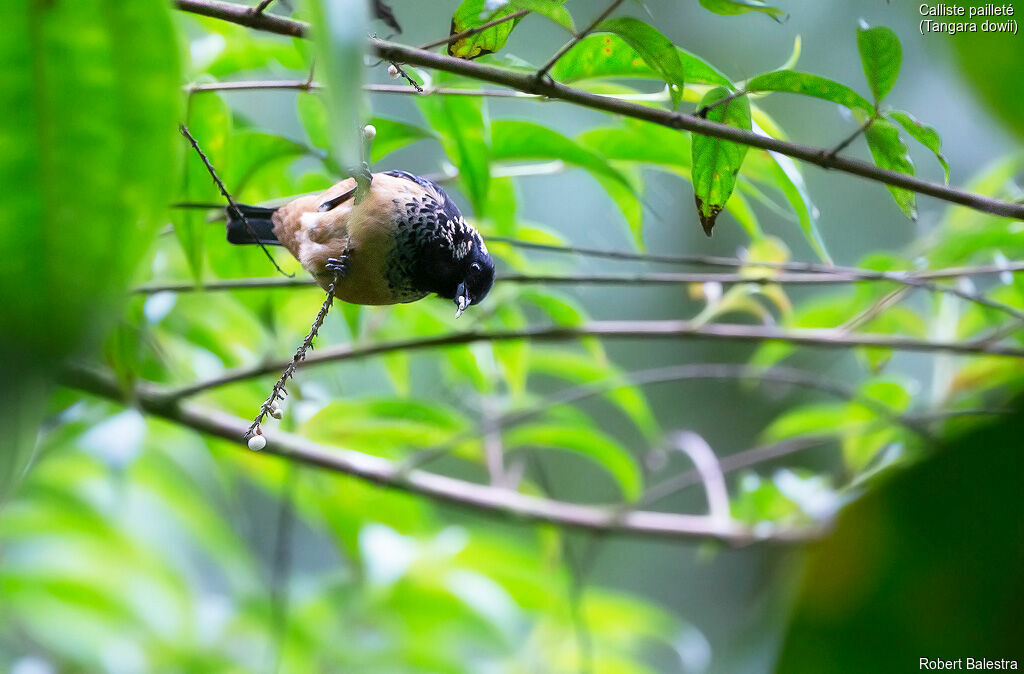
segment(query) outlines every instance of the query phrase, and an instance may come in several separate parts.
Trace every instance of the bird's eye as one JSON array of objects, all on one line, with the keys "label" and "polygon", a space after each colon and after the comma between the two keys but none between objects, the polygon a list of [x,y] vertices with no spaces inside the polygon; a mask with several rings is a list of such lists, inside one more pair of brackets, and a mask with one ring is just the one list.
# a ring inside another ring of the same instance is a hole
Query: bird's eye
[{"label": "bird's eye", "polygon": [[481,270],[481,266],[479,263],[475,262],[471,264],[470,269],[475,272],[479,272]]}]

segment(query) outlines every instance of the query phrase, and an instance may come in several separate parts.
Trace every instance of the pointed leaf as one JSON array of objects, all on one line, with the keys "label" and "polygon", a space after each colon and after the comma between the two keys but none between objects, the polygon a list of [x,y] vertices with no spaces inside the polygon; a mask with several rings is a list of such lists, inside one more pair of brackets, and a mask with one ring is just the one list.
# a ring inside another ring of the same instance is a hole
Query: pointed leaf
[{"label": "pointed leaf", "polygon": [[817,75],[789,70],[780,70],[758,75],[746,83],[745,90],[754,92],[776,91],[794,93],[818,98],[840,104],[852,110],[862,110],[869,113],[874,109],[871,103],[861,95],[845,85]]},{"label": "pointed leaf", "polygon": [[[550,73],[555,80],[563,82],[573,82],[588,79],[614,77],[647,78],[662,77],[644,59],[640,53],[618,35],[607,33],[587,36],[557,62]],[[686,78],[690,83],[732,86],[731,81],[722,73],[698,57],[682,49],[675,48]]]},{"label": "pointed leaf", "polygon": [[722,15],[736,15],[756,11],[764,13],[779,23],[789,17],[784,11],[778,8],[767,5],[763,0],[700,0],[701,6],[710,11]]},{"label": "pointed leaf", "polygon": [[[417,97],[416,102],[429,125],[439,134],[442,147],[449,158],[459,171],[459,183],[470,200],[478,217],[485,215],[490,176],[490,135],[483,112],[483,101],[480,97],[460,96]],[[438,77],[442,83],[445,77]]]},{"label": "pointed leaf", "polygon": [[[492,11],[488,11],[495,3],[484,0],[465,0],[459,6],[452,17],[450,35],[455,35],[478,27],[525,9],[546,16],[572,32],[573,26],[571,17],[563,5],[566,0],[507,0]],[[498,24],[450,43],[448,47],[448,54],[462,59],[474,59],[487,54],[495,53],[505,46],[509,36],[521,19],[521,17]]]},{"label": "pointed leaf", "polygon": [[616,34],[620,37],[641,56],[650,68],[659,74],[669,87],[674,107],[680,103],[685,82],[685,72],[676,48],[669,39],[656,29],[644,22],[630,17],[622,17],[603,21],[597,26],[596,31]]},{"label": "pointed leaf", "polygon": [[[897,171],[911,175],[915,175],[915,167],[909,156],[907,147],[900,137],[898,129],[883,117],[873,121],[865,131],[865,137],[876,165],[881,168]],[[887,186],[897,204],[907,217],[915,221],[917,217],[915,193],[909,190],[893,186]]]},{"label": "pointed leaf", "polygon": [[910,114],[902,111],[894,111],[886,113],[886,117],[898,123],[916,140],[926,148],[934,153],[944,172],[944,180],[948,185],[950,174],[950,168],[947,160],[941,152],[941,139],[936,129],[920,122]]},{"label": "pointed leaf", "polygon": [[[694,134],[691,141],[692,151],[692,178],[698,214],[705,233],[710,236],[718,215],[733,192],[740,167],[748,150],[747,146],[729,141]],[[737,97],[708,111],[707,119],[745,130],[751,130],[750,106],[746,97]],[[729,89],[718,87],[708,92],[701,101],[701,107],[709,106],[729,95]]]},{"label": "pointed leaf", "polygon": [[639,497],[643,487],[643,477],[635,458],[615,440],[595,429],[580,425],[565,425],[550,423],[522,425],[503,434],[506,450],[525,449],[559,449],[579,454],[592,460],[606,470],[619,486],[624,499],[631,501]]},{"label": "pointed leaf", "polygon": [[378,117],[374,117],[369,121],[377,130],[371,146],[371,162],[376,162],[390,153],[423,139],[435,137],[429,130],[405,122]]},{"label": "pointed leaf", "polygon": [[894,31],[884,26],[870,27],[862,21],[857,31],[857,43],[865,76],[873,94],[876,105],[891,91],[899,75],[902,57],[902,50],[899,40]]}]

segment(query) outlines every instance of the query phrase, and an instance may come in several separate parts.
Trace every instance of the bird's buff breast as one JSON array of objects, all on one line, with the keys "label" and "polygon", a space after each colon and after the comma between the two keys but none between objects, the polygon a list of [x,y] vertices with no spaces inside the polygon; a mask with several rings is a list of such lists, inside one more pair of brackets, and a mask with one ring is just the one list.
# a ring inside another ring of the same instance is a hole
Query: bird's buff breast
[{"label": "bird's buff breast", "polygon": [[[368,305],[387,305],[418,300],[427,295],[393,287],[389,282],[389,263],[395,242],[396,223],[390,208],[347,208],[343,207],[324,213],[312,211],[301,212],[301,230],[288,247],[322,288],[327,289],[334,278],[334,274],[324,268],[329,258],[337,258],[347,253],[346,273],[335,286],[335,297],[349,303]],[[366,217],[368,211],[379,217]]]}]

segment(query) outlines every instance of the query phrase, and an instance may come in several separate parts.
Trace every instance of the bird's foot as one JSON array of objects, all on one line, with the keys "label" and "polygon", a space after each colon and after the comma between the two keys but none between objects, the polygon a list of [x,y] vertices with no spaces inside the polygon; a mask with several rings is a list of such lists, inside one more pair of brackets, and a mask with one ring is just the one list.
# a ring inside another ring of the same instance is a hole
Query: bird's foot
[{"label": "bird's foot", "polygon": [[349,257],[347,253],[335,258],[328,258],[325,269],[333,273],[337,278],[342,278],[347,274],[348,268]]}]

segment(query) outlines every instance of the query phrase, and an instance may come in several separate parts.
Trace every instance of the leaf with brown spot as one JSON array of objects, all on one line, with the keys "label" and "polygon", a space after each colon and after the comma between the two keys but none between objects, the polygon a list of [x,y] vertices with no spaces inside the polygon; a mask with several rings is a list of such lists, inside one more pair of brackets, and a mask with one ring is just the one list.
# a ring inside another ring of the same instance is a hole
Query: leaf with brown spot
[{"label": "leaf with brown spot", "polygon": [[[747,146],[730,141],[694,134],[691,144],[692,178],[698,215],[705,233],[710,236],[717,217],[733,192],[738,172],[747,152]],[[750,106],[746,97],[738,97],[714,107],[707,114],[707,120],[746,130],[751,130]],[[701,101],[699,108],[710,106],[730,95],[730,90],[725,87],[716,87],[708,92]]]}]

